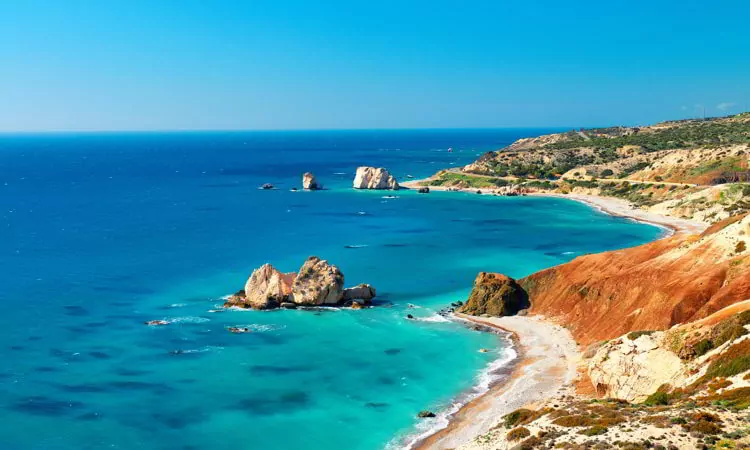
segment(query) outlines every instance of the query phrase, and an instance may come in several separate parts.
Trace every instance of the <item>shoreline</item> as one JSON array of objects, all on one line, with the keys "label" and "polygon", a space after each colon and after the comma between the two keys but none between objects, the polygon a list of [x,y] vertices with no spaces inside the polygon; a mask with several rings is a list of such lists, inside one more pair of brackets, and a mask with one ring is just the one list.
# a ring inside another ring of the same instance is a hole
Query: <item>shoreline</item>
[{"label": "shoreline", "polygon": [[[578,345],[567,330],[539,316],[519,316],[480,318],[456,313],[455,318],[509,333],[517,356],[508,363],[509,376],[491,387],[484,393],[479,395],[448,414],[446,426],[423,437],[418,437],[407,444],[405,448],[411,450],[435,450],[452,449],[466,446],[482,435],[488,433],[500,420],[502,416],[520,408],[535,407],[544,402],[563,395],[575,395],[574,381],[578,378],[577,366],[582,357]],[[678,233],[699,234],[709,226],[701,222],[667,216],[639,209],[622,199],[580,194],[536,193],[526,194],[532,197],[550,197],[566,199],[582,203],[603,213],[644,223],[663,229],[666,233],[657,239],[664,239]],[[429,186],[430,190],[452,192],[494,194],[496,189],[483,188],[454,190],[443,186]],[[412,190],[419,188],[424,179],[405,182],[402,186]]]},{"label": "shoreline", "polygon": [[488,391],[472,399],[449,416],[447,426],[409,444],[406,448],[416,450],[451,449],[470,443],[473,439],[488,432],[502,416],[517,409],[540,403],[558,395],[573,392],[573,382],[577,376],[577,365],[580,358],[580,352],[577,345],[567,330],[539,316],[516,316],[480,318],[457,313],[454,317],[468,322],[510,333],[517,356],[511,363],[509,378],[490,387]]},{"label": "shoreline", "polygon": [[[701,234],[709,225],[702,222],[663,215],[637,208],[627,201],[619,198],[598,196],[585,194],[564,194],[549,192],[533,192],[525,195],[531,197],[546,197],[566,199],[584,204],[611,216],[627,218],[638,222],[650,224],[670,231],[666,237],[676,233]],[[456,192],[468,194],[479,191],[483,194],[493,195],[497,189],[489,188],[454,189],[443,186],[428,186],[431,190],[445,192]],[[417,180],[410,180],[400,185],[412,191],[422,187],[419,183],[430,180],[428,178]]]}]

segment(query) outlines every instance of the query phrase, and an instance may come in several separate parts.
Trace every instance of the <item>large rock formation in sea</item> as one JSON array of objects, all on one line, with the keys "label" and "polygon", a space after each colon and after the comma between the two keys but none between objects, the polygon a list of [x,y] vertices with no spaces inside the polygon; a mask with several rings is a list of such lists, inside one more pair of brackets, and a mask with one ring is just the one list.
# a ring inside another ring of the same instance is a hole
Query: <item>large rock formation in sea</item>
[{"label": "large rock formation in sea", "polygon": [[504,316],[517,314],[521,310],[529,307],[528,298],[525,291],[521,288],[515,280],[502,274],[482,272],[476,277],[469,300],[456,311],[466,314],[479,316],[485,314],[492,316]]},{"label": "large rock formation in sea", "polygon": [[292,286],[292,297],[295,304],[308,306],[331,305],[339,304],[343,298],[344,275],[337,266],[332,265],[316,256],[312,256],[307,259],[301,268]]},{"label": "large rock formation in sea", "polygon": [[295,273],[284,274],[279,271],[269,264],[265,264],[254,271],[246,282],[244,290],[232,296],[226,301],[225,306],[235,306],[247,308],[262,309],[270,309],[278,307],[282,302],[286,301],[292,292],[292,284],[296,275]]},{"label": "large rock formation in sea", "polygon": [[258,309],[271,309],[281,307],[310,306],[355,305],[359,307],[369,304],[376,295],[376,289],[368,284],[361,284],[351,288],[344,289],[344,276],[339,268],[316,256],[311,256],[304,263],[298,273],[282,273],[268,263],[253,271],[245,285],[244,289],[228,297],[223,306]]},{"label": "large rock formation in sea", "polygon": [[400,188],[397,181],[386,169],[382,168],[368,167],[364,166],[359,168],[358,166],[353,184],[354,189],[389,189],[396,190]]},{"label": "large rock formation in sea", "polygon": [[308,190],[317,190],[322,189],[322,185],[318,182],[315,176],[311,172],[307,172],[303,174],[302,183],[303,189]]}]

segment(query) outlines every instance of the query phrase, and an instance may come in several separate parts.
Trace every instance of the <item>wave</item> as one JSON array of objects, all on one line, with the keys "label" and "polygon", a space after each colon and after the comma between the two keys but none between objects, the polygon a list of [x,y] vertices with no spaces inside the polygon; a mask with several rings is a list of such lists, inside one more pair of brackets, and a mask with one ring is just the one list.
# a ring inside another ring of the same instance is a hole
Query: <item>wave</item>
[{"label": "wave", "polygon": [[178,317],[166,320],[170,323],[193,323],[195,324],[208,322],[211,320],[203,317],[189,316],[183,317]]},{"label": "wave", "polygon": [[430,316],[422,318],[416,317],[413,320],[417,321],[435,323],[440,323],[451,322],[451,320],[450,319],[437,313]]},{"label": "wave", "polygon": [[414,448],[417,443],[448,426],[452,417],[465,405],[476,398],[488,392],[492,386],[501,380],[505,375],[502,371],[506,370],[509,364],[519,356],[513,347],[509,334],[499,332],[506,345],[498,352],[499,357],[486,365],[476,376],[476,382],[470,390],[460,395],[448,406],[436,413],[436,417],[422,420],[416,424],[414,431],[404,437],[396,437],[385,446],[389,450],[401,449],[410,450]]}]

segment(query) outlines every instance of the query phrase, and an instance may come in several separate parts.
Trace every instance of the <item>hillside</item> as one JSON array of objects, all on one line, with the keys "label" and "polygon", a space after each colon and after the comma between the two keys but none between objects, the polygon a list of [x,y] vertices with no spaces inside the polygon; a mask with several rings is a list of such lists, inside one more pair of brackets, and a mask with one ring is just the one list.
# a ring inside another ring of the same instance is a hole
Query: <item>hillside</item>
[{"label": "hillside", "polygon": [[462,168],[442,171],[422,183],[426,185],[466,189],[482,188],[489,189],[517,186],[523,191],[587,194],[621,198],[629,201],[635,206],[668,215],[710,223],[724,219],[734,214],[750,210],[750,168],[747,163],[750,152],[750,112],[721,118],[666,122],[644,127],[616,127],[578,130],[518,140],[506,148],[484,154],[476,161]]}]

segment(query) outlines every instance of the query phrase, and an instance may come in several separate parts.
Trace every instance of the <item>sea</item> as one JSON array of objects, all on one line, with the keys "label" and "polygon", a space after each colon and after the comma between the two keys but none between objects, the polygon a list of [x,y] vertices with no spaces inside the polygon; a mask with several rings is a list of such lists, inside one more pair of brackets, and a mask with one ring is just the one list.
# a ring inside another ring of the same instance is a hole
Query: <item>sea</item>
[{"label": "sea", "polygon": [[[385,167],[401,181],[469,163],[486,151],[501,148],[519,138],[559,131],[552,129],[497,129],[489,130],[401,130],[0,134],[0,449],[183,449],[396,449],[445,424],[449,413],[502,378],[515,354],[507,336],[481,331],[437,313],[444,307],[467,298],[478,271],[497,271],[517,278],[589,253],[643,244],[664,234],[660,228],[608,215],[576,202],[558,198],[496,197],[471,193],[355,190],[350,186],[358,165]],[[265,311],[223,310],[223,297],[242,288],[253,269],[268,262],[282,271],[296,271],[311,254],[327,260],[342,269],[347,287],[366,282],[377,288],[375,308]],[[326,189],[310,193],[300,190],[302,173],[312,172]],[[421,410],[435,411],[436,418],[417,419]],[[248,327],[251,332],[238,334],[227,331],[232,326]],[[168,326],[146,326],[148,320],[165,320]],[[267,182],[276,189],[258,189]]]}]

